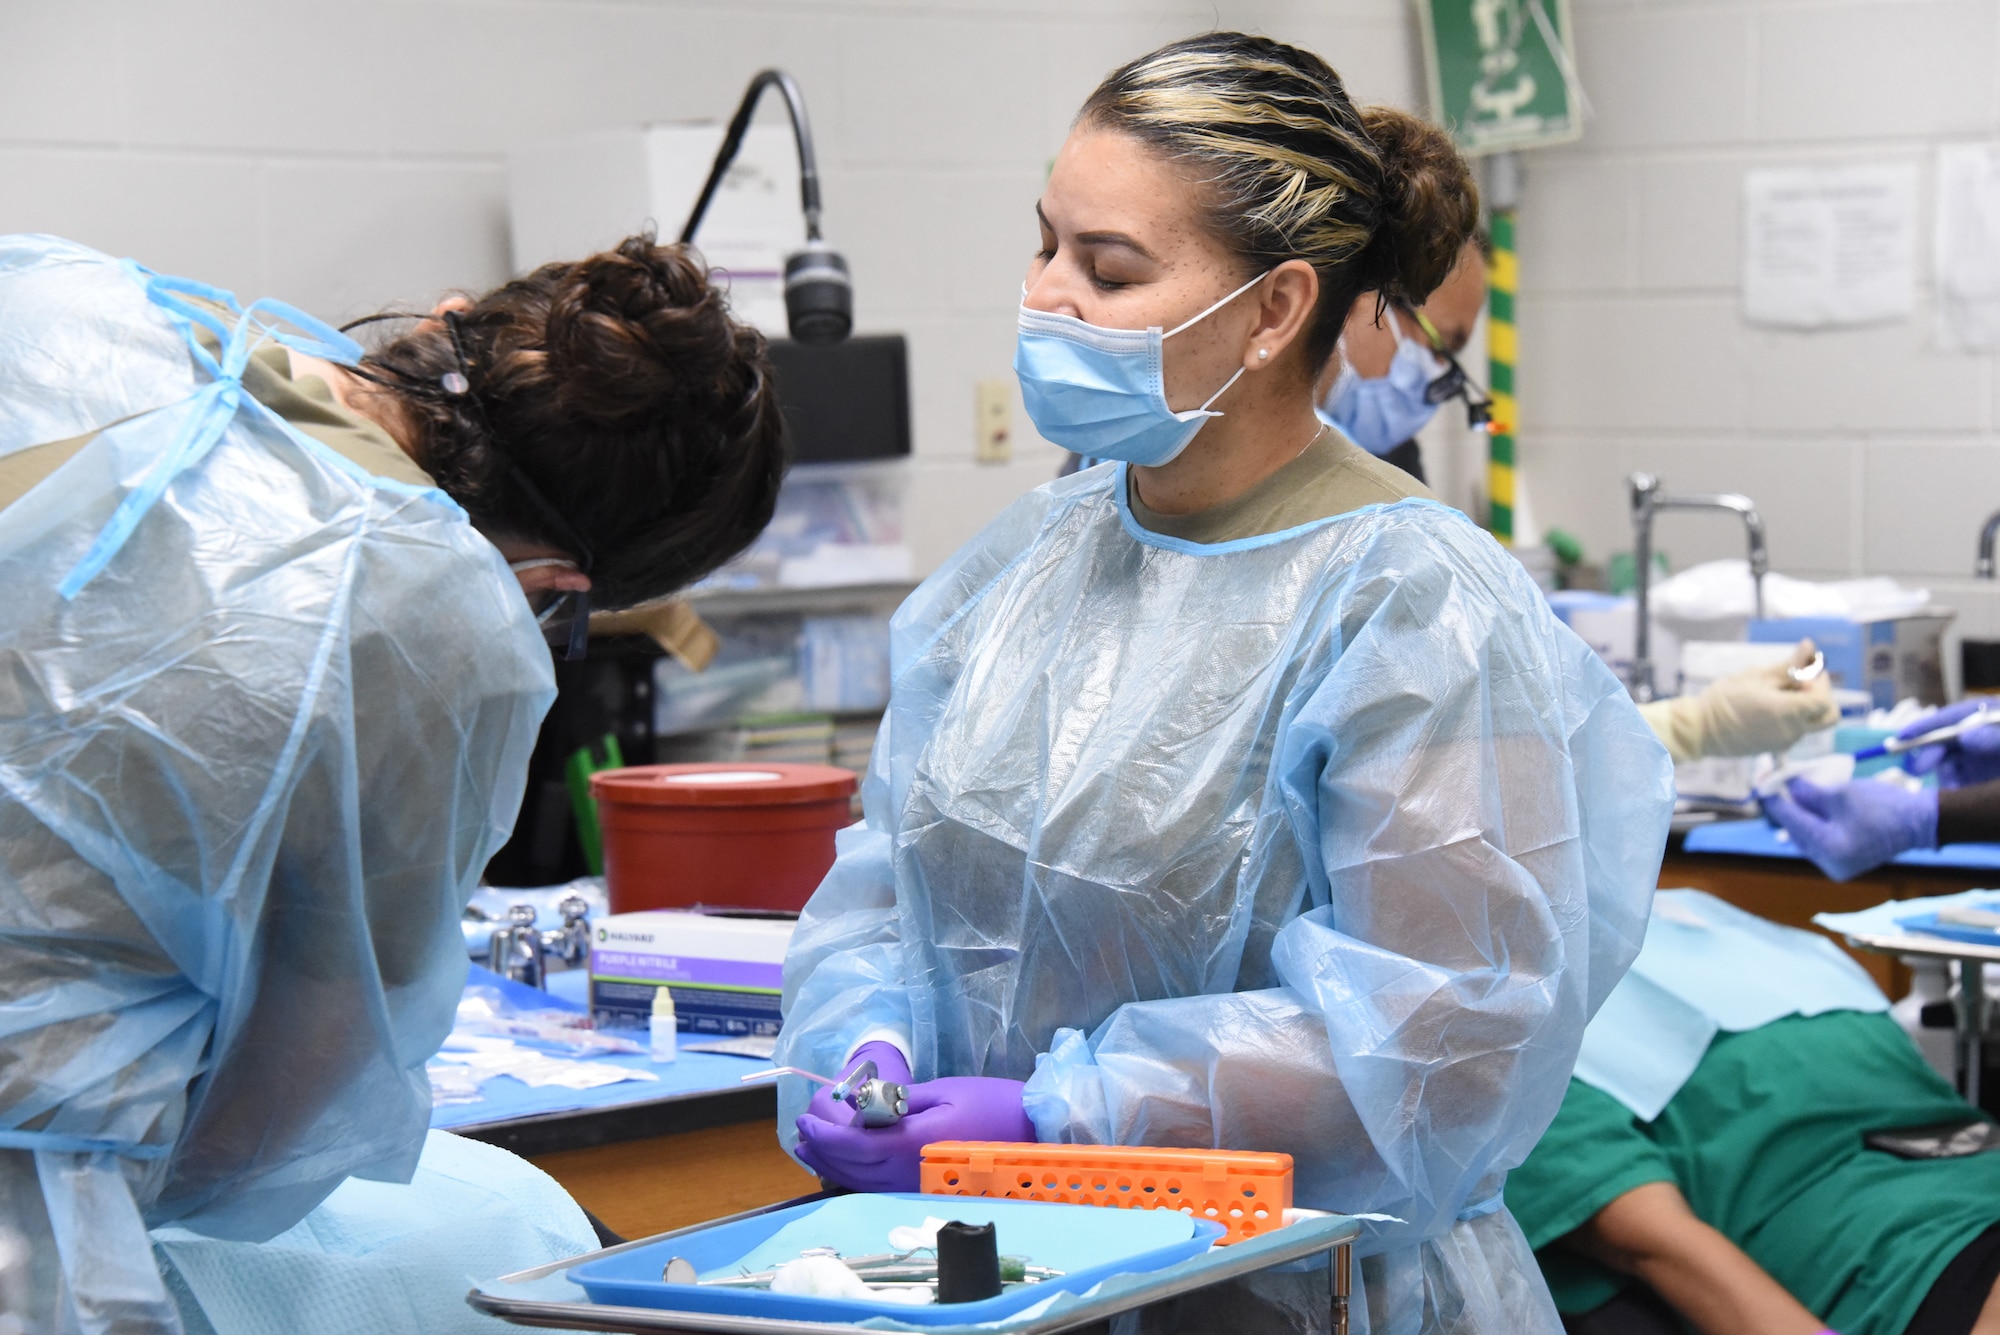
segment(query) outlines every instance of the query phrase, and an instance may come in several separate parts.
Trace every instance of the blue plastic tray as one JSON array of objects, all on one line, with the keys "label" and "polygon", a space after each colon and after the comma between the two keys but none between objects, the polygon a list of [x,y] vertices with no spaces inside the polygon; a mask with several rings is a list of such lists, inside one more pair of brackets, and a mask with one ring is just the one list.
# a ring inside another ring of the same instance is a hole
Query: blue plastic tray
[{"label": "blue plastic tray", "polygon": [[[1932,912],[1895,919],[1897,926],[1912,931],[1949,940],[1991,947],[2000,947],[2000,930],[1970,925],[1940,922],[1937,912]],[[1980,908],[1990,907],[1981,903]]]},{"label": "blue plastic tray", "polygon": [[[954,1326],[1005,1319],[1062,1291],[1084,1292],[1113,1275],[1155,1271],[1207,1252],[1225,1232],[1221,1225],[1169,1211],[1126,1210],[1042,1202],[912,1194],[840,1196],[752,1217],[582,1264],[566,1272],[598,1304],[790,1320],[854,1323],[881,1316],[916,1325]],[[798,1246],[834,1245],[851,1255],[887,1251],[886,1220],[917,1226],[926,1216],[997,1225],[1000,1252],[1067,1271],[1062,1278],[1014,1288],[981,1302],[913,1307],[897,1303],[784,1295],[762,1290],[669,1284],[660,1278],[666,1262],[675,1255],[688,1260],[703,1276],[732,1270],[781,1230],[810,1219]]]}]

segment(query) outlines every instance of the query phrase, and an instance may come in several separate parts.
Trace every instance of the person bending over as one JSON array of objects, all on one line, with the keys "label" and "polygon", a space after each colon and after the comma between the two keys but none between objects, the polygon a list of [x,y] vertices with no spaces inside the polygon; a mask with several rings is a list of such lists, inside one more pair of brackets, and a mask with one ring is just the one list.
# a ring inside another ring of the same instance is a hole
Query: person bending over
[{"label": "person bending over", "polygon": [[[1360,1263],[1372,1332],[1555,1332],[1558,1320],[1499,1188],[1558,1107],[1584,1022],[1637,949],[1672,807],[1669,759],[1607,668],[1557,621],[1520,564],[1468,520],[1318,421],[1313,384],[1362,291],[1421,305],[1449,274],[1476,222],[1470,174],[1442,131],[1387,108],[1359,108],[1319,56],[1266,38],[1214,32],[1171,44],[1115,70],[1084,104],[1034,209],[1042,241],[1027,270],[1014,360],[1029,413],[1045,439],[1109,463],[1048,484],[1018,501],[913,594],[891,625],[898,670],[864,793],[865,817],[803,913],[787,959],[778,1062],[835,1077],[863,1059],[912,1086],[910,1115],[896,1128],[859,1129],[802,1080],[781,1083],[780,1134],[805,1165],[850,1188],[914,1189],[925,1142],[976,1139],[1259,1149],[1293,1154],[1301,1205],[1396,1218],[1370,1224]],[[1245,1332],[1321,1329],[1328,1318],[1326,1274],[1319,1268],[1229,1286],[1147,1313],[1145,1325]]]},{"label": "person bending over", "polygon": [[[538,620],[584,622],[585,596],[613,608],[673,592],[745,547],[770,518],[786,452],[762,337],[736,322],[695,256],[641,236],[579,262],[547,265],[481,296],[450,301],[371,351],[293,308],[163,276],[53,237],[0,237],[0,563],[9,589],[0,621],[0,1221],[27,1239],[29,1329],[175,1332],[201,1299],[163,1285],[147,1230],[172,1223],[204,1239],[262,1241],[293,1226],[349,1177],[406,1182],[417,1167],[431,1107],[424,1065],[450,1028],[467,966],[458,920],[487,859],[511,827],[554,673]],[[402,1291],[388,1282],[359,1286],[381,1302]],[[380,1249],[371,1264],[416,1264]]]}]

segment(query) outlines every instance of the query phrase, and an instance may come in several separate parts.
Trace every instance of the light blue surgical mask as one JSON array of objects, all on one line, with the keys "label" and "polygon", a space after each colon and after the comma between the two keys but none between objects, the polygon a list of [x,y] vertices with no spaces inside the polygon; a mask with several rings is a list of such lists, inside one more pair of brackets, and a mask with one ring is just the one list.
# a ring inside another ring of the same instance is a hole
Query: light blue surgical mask
[{"label": "light blue surgical mask", "polygon": [[1318,411],[1320,416],[1370,453],[1380,457],[1415,435],[1437,411],[1437,405],[1426,398],[1430,384],[1444,371],[1434,354],[1419,342],[1406,336],[1392,309],[1383,310],[1398,344],[1387,373],[1380,377],[1362,377],[1347,363]]},{"label": "light blue surgical mask", "polygon": [[1167,403],[1163,382],[1164,340],[1189,328],[1245,292],[1265,276],[1260,274],[1184,323],[1163,333],[1158,326],[1142,330],[1107,329],[1069,316],[1021,308],[1014,364],[1028,415],[1044,438],[1087,459],[1123,461],[1137,466],[1160,466],[1181,454],[1208,418],[1223,415],[1209,408],[1244,373],[1242,367],[1197,408],[1175,413]]}]

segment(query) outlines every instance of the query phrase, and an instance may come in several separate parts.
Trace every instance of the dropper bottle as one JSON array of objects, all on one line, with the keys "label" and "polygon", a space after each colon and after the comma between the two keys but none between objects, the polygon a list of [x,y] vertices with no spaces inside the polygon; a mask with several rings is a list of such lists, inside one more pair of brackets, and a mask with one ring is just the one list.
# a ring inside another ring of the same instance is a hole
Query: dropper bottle
[{"label": "dropper bottle", "polygon": [[661,985],[655,989],[649,1021],[650,1056],[652,1062],[659,1064],[673,1063],[677,1058],[677,1017],[669,986]]}]

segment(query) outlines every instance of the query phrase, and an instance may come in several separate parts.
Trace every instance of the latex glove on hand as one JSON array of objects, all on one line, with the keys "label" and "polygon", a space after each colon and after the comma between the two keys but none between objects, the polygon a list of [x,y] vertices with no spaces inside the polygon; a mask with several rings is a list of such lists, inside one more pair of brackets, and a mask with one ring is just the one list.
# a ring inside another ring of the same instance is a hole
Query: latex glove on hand
[{"label": "latex glove on hand", "polygon": [[[1035,1130],[1022,1105],[1023,1082],[986,1077],[954,1077],[909,1085],[909,1113],[892,1127],[864,1128],[852,1125],[849,1109],[827,1097],[829,1108],[822,1112],[819,1094],[796,1124],[800,1138],[796,1154],[814,1173],[850,1190],[873,1192],[916,1192],[919,1188],[922,1150],[927,1143],[950,1140],[1034,1142]],[[869,1057],[879,1045],[871,1044],[857,1052],[849,1070]]]},{"label": "latex glove on hand", "polygon": [[1676,763],[1707,756],[1742,756],[1785,751],[1806,734],[1835,724],[1839,717],[1829,677],[1823,672],[1807,684],[1793,681],[1788,670],[1809,665],[1817,652],[1812,640],[1802,640],[1789,661],[1750,669],[1719,679],[1697,695],[1652,702],[1639,708]]},{"label": "latex glove on hand", "polygon": [[[1904,768],[1918,776],[1936,772],[1941,789],[1955,789],[2000,778],[2000,724],[1978,727],[1951,740],[1917,748],[1904,756]],[[1979,709],[1982,702],[1967,700],[1935,711],[1903,728],[1897,736],[1906,740],[1958,722]]]},{"label": "latex glove on hand", "polygon": [[1935,790],[1912,792],[1895,783],[1863,779],[1828,789],[1801,778],[1792,780],[1787,793],[1774,794],[1763,801],[1766,814],[1789,833],[1799,849],[1835,881],[1847,880],[1914,848],[1937,847],[1938,800]]}]

